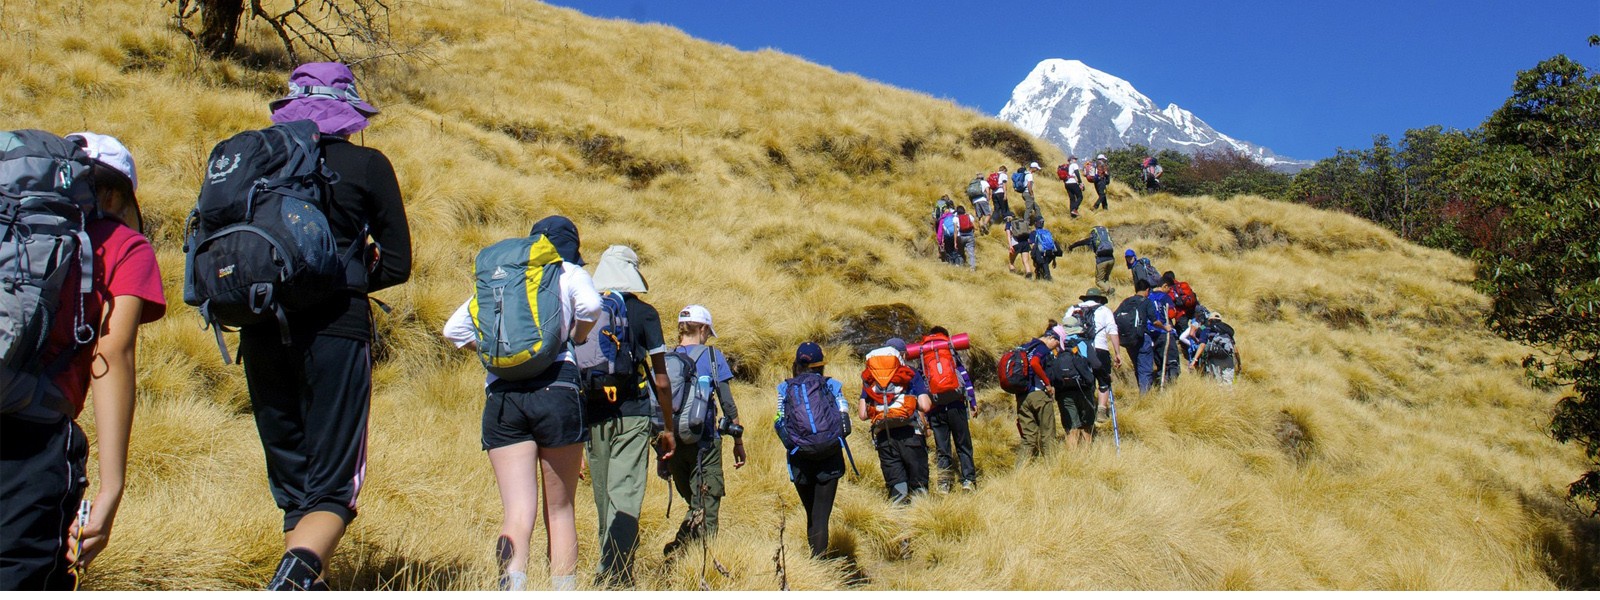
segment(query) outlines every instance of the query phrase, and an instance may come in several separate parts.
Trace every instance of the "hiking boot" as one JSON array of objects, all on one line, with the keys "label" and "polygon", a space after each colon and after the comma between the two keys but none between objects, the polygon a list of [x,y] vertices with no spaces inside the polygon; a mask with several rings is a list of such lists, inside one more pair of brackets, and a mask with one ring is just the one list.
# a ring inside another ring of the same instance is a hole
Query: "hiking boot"
[{"label": "hiking boot", "polygon": [[961,489],[966,492],[971,492],[975,491],[975,483],[971,480],[965,480],[960,483]]},{"label": "hiking boot", "polygon": [[1109,415],[1107,407],[1098,407],[1096,419],[1096,424],[1102,424],[1109,420]]}]

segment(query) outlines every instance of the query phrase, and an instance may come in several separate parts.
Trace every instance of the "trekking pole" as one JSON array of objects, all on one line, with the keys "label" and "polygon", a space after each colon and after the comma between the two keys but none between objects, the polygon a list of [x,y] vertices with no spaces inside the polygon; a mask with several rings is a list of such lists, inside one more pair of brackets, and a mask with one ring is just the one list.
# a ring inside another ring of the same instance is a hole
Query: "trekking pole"
[{"label": "trekking pole", "polygon": [[1161,376],[1160,383],[1160,387],[1164,389],[1167,381],[1167,375],[1168,367],[1167,363],[1169,358],[1170,338],[1171,335],[1170,330],[1163,334],[1163,348],[1161,365],[1159,365]]},{"label": "trekking pole", "polygon": [[1113,423],[1114,443],[1116,450],[1116,454],[1120,455],[1120,435],[1118,427],[1114,393],[1114,389],[1110,389],[1108,393],[1111,417]]}]

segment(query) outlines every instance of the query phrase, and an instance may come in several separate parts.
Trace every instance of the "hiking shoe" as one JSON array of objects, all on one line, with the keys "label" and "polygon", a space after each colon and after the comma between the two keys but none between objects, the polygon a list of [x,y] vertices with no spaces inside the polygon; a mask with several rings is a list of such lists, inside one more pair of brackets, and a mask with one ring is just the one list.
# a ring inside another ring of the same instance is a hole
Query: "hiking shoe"
[{"label": "hiking shoe", "polygon": [[1107,407],[1100,407],[1097,409],[1096,424],[1102,424],[1109,420],[1109,415]]},{"label": "hiking shoe", "polygon": [[952,484],[946,481],[938,483],[938,492],[941,494],[947,494],[951,492],[952,488]]},{"label": "hiking shoe", "polygon": [[975,491],[975,486],[973,481],[969,480],[965,480],[960,483],[961,489],[966,492],[970,492]]}]

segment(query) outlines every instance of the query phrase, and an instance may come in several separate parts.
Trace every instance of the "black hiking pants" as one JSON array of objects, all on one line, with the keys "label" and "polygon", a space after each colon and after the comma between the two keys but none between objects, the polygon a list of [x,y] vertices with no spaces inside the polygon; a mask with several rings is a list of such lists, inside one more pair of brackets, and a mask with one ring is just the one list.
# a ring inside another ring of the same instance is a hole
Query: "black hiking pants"
[{"label": "black hiking pants", "polygon": [[64,415],[56,424],[43,424],[7,416],[0,418],[0,591],[70,591],[76,586],[76,578],[67,559],[69,529],[74,520],[87,485],[86,475],[87,441],[83,430]]},{"label": "black hiking pants", "polygon": [[1070,210],[1071,215],[1076,217],[1084,197],[1081,184],[1075,183],[1069,183],[1064,185],[1069,196]]},{"label": "black hiking pants", "polygon": [[941,483],[950,483],[954,475],[955,468],[959,463],[959,475],[962,482],[975,481],[976,475],[969,421],[968,407],[964,398],[930,412],[927,418],[934,437],[937,455],[937,464]]},{"label": "black hiking pants", "polygon": [[1106,192],[1108,184],[1108,177],[1102,176],[1094,184],[1098,197],[1096,203],[1091,207],[1094,209],[1109,209]]},{"label": "black hiking pants", "polygon": [[873,438],[888,495],[894,502],[907,502],[912,494],[926,491],[929,477],[929,464],[927,450],[923,435],[910,425],[874,432]]}]

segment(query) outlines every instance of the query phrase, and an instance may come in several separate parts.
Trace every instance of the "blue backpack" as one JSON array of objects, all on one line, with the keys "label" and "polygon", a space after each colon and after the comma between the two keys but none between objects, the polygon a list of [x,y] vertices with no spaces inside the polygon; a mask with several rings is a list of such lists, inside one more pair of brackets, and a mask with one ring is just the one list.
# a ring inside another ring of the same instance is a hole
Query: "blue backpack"
[{"label": "blue backpack", "polygon": [[954,213],[950,213],[942,217],[940,222],[942,231],[945,238],[948,239],[955,237],[958,231],[958,222]]},{"label": "blue backpack", "polygon": [[777,432],[791,455],[810,457],[832,455],[842,451],[841,441],[848,433],[848,424],[827,384],[827,378],[818,373],[805,373],[785,381],[785,393],[783,401],[783,418],[777,425]]},{"label": "blue backpack", "polygon": [[1020,169],[1012,175],[1012,184],[1015,191],[1021,192],[1026,191],[1026,176],[1027,172]]},{"label": "blue backpack", "polygon": [[1037,229],[1035,233],[1034,243],[1041,252],[1052,253],[1056,251],[1057,246],[1053,238],[1053,234],[1047,229]]},{"label": "blue backpack", "polygon": [[[587,389],[600,390],[636,384],[636,363],[632,341],[630,337],[626,303],[622,293],[613,291],[601,292],[602,309],[585,343],[574,348],[574,359],[581,371],[581,378]],[[615,397],[609,396],[614,403]]]}]

